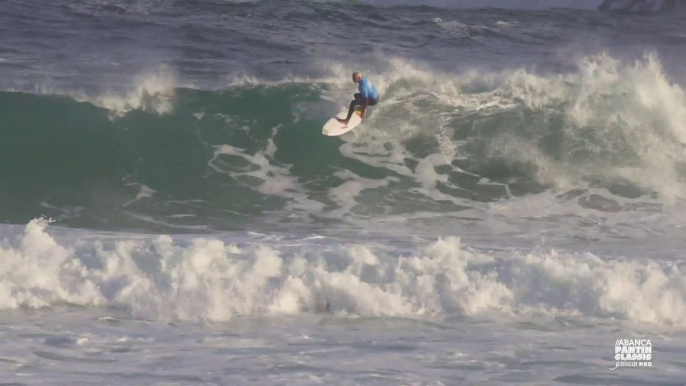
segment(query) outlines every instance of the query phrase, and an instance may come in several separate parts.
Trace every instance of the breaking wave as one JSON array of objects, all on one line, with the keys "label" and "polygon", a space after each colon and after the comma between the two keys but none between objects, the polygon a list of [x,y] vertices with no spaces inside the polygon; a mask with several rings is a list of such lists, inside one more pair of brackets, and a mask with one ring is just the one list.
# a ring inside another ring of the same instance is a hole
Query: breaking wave
[{"label": "breaking wave", "polygon": [[224,321],[236,316],[274,316],[304,313],[331,313],[339,315],[437,317],[575,318],[588,317],[603,319],[618,318],[627,321],[682,328],[686,319],[686,273],[674,262],[659,263],[650,259],[630,260],[618,259],[604,260],[592,254],[573,254],[543,251],[526,254],[482,252],[461,245],[460,238],[450,237],[403,251],[377,245],[343,244],[327,239],[300,239],[297,244],[258,240],[233,242],[213,238],[151,237],[83,239],[75,243],[48,234],[45,220],[33,220],[15,240],[5,241],[0,249],[0,309],[59,307],[69,305],[125,309],[132,317],[155,320]]},{"label": "breaking wave", "polygon": [[297,79],[268,83],[254,79],[236,80],[227,89],[211,91],[175,87],[173,77],[164,73],[144,77],[134,91],[102,96],[66,96],[0,92],[0,174],[1,220],[22,224],[44,214],[71,226],[108,229],[148,229],[168,231],[176,227],[198,229],[242,229],[257,222],[296,222],[339,221],[431,213],[444,214],[517,199],[550,191],[592,210],[615,212],[678,202],[684,198],[686,99],[682,88],[668,79],[655,55],[625,64],[605,54],[582,59],[574,72],[551,75],[517,69],[495,73],[440,73],[403,60],[390,60],[384,71],[370,74],[383,96],[363,127],[337,139],[320,135],[321,125],[350,97],[351,87],[343,67],[330,66],[328,79]]}]

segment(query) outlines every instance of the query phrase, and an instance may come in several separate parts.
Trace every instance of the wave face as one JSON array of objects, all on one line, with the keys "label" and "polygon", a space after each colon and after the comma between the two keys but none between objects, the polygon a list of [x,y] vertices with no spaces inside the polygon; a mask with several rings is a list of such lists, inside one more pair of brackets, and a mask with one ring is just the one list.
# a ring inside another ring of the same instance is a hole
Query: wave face
[{"label": "wave face", "polygon": [[389,60],[384,72],[371,75],[383,96],[363,127],[340,139],[321,136],[321,125],[350,93],[345,71],[334,65],[330,77],[317,80],[295,79],[274,83],[239,78],[227,90],[209,91],[175,87],[168,77],[155,75],[132,93],[91,97],[77,94],[72,97],[8,92],[0,93],[1,198],[0,219],[23,224],[40,215],[53,217],[70,226],[94,228],[165,230],[242,229],[246,227],[313,226],[358,221],[420,217],[435,218],[471,210],[492,213],[491,203],[505,203],[551,191],[561,207],[610,213],[653,212],[684,199],[684,145],[686,141],[686,98],[682,89],[666,77],[659,61],[653,55],[629,64],[603,55],[581,59],[575,70],[559,75],[542,75],[522,69],[495,73],[436,73],[400,60]]},{"label": "wave face", "polygon": [[81,240],[75,244],[47,235],[45,221],[32,221],[14,242],[5,242],[0,250],[0,310],[19,308],[53,308],[68,305],[121,308],[134,317],[151,320],[224,321],[237,316],[273,316],[306,313],[331,313],[342,315],[442,318],[469,317],[617,319],[683,329],[686,316],[686,275],[677,264],[637,260],[603,260],[591,254],[569,254],[552,251],[521,254],[485,253],[462,246],[458,237],[451,237],[408,250],[359,244],[340,244],[323,239],[301,240],[297,247],[285,241],[255,239],[228,243],[218,239],[174,239],[168,236],[154,238]]}]

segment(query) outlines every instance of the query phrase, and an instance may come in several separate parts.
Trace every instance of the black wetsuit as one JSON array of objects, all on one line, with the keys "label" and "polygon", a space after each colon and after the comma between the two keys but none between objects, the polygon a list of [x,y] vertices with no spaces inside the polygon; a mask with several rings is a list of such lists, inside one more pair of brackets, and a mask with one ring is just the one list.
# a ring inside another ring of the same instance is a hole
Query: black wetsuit
[{"label": "black wetsuit", "polygon": [[351,117],[355,110],[355,106],[364,106],[362,107],[373,106],[378,103],[378,98],[375,99],[362,97],[360,93],[356,93],[354,96],[355,100],[351,101],[348,113],[346,120],[350,120]]}]

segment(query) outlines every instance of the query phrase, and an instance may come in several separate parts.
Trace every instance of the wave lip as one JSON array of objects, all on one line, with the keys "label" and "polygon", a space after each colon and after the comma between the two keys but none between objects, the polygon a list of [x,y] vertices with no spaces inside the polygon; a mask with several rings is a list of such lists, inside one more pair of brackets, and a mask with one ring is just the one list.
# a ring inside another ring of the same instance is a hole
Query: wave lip
[{"label": "wave lip", "polygon": [[602,11],[608,11],[624,13],[629,13],[646,14],[671,12],[686,5],[686,2],[682,0],[670,0],[656,1],[638,0],[634,1],[618,0],[604,0],[602,4],[597,8]]},{"label": "wave lip", "polygon": [[439,317],[497,315],[501,318],[556,317],[619,319],[680,329],[686,327],[686,274],[678,264],[649,260],[604,260],[591,254],[570,254],[556,251],[506,254],[482,253],[462,245],[459,238],[450,237],[401,253],[362,244],[310,244],[302,239],[299,248],[282,249],[277,245],[257,242],[239,245],[210,238],[178,239],[167,236],[110,241],[94,238],[68,247],[46,232],[46,220],[34,220],[26,226],[22,235],[0,249],[0,310],[21,307],[40,308],[72,304],[91,307],[109,306],[128,309],[135,317],[156,320],[193,320],[222,321],[237,316],[271,316],[318,312],[366,316]]},{"label": "wave lip", "polygon": [[568,8],[573,9],[597,9],[603,0],[546,0],[542,1],[520,0],[362,0],[366,3],[379,6],[426,6],[440,8],[486,8],[521,9],[525,10],[534,9]]}]

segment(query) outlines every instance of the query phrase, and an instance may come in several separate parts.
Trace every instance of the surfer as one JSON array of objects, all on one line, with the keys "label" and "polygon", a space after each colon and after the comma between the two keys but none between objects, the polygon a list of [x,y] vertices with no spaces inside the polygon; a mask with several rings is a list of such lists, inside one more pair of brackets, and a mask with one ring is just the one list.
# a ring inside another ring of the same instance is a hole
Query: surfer
[{"label": "surfer", "polygon": [[368,106],[373,106],[377,104],[379,96],[377,91],[371,82],[359,72],[354,72],[352,75],[352,79],[354,83],[359,83],[358,87],[359,93],[354,93],[354,99],[350,104],[349,110],[346,119],[335,118],[340,122],[347,125],[354,111],[356,106],[362,106],[361,117],[364,119]]}]

